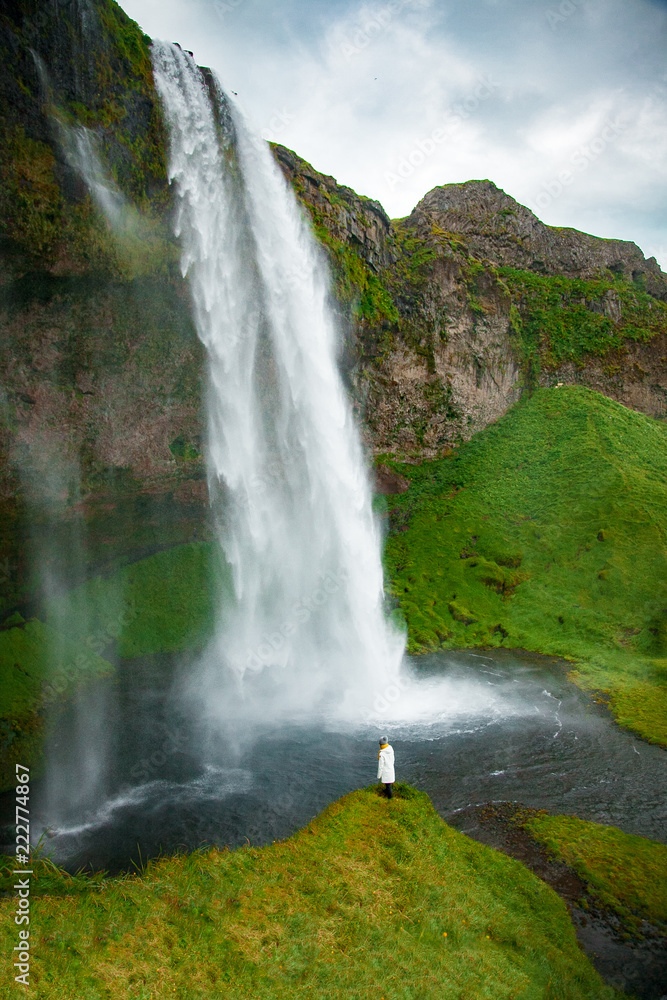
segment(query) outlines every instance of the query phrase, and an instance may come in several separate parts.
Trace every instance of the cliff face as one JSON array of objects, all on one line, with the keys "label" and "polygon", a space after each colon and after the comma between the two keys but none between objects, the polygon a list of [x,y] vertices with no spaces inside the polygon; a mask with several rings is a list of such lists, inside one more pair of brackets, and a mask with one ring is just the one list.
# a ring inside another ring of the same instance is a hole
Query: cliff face
[{"label": "cliff face", "polygon": [[461,439],[466,439],[507,411],[526,387],[562,383],[586,384],[629,406],[658,417],[666,414],[665,348],[667,279],[653,258],[646,260],[637,245],[547,226],[488,180],[441,186],[428,193],[407,219],[389,221],[377,202],[359,197],[287,150],[275,146],[277,159],[311,216],[316,233],[330,253],[338,297],[351,323],[347,355],[354,393],[370,448],[376,451],[432,457]]},{"label": "cliff face", "polygon": [[[0,443],[3,477],[0,487],[7,608],[36,593],[25,563],[25,523],[42,524],[45,534],[68,516],[86,520],[99,565],[155,544],[121,517],[118,530],[107,527],[130,505],[164,502],[170,511],[169,542],[181,540],[206,523],[206,496],[202,450],[204,356],[190,317],[189,296],[178,267],[179,250],[171,234],[171,199],[167,182],[165,132],[150,66],[149,40],[112,0],[5,0],[0,7],[0,319],[6,365],[2,382]],[[527,386],[579,381],[652,415],[665,415],[666,276],[633,245],[550,228],[487,180],[440,187],[427,194],[407,219],[390,222],[380,204],[334,182],[284,147],[273,146],[277,161],[302,203],[331,262],[334,300],[345,336],[344,369],[370,449],[415,457],[436,455],[504,414]],[[81,175],[81,142],[117,212],[117,223],[109,225]],[[104,545],[99,541],[98,518],[107,524]]]},{"label": "cliff face", "polygon": [[[41,583],[31,573],[31,549],[37,549],[55,578],[73,579],[91,564],[100,567],[160,545],[159,532],[144,529],[160,496],[171,508],[162,511],[163,545],[188,538],[207,513],[201,442],[205,358],[190,316],[189,293],[178,268],[179,250],[171,234],[171,203],[167,180],[165,132],[154,86],[147,38],[112,0],[3,0],[0,10],[0,327],[5,362],[0,397],[0,505],[3,608],[38,597]],[[113,226],[100,210],[99,197],[111,198],[115,213]],[[79,546],[68,543],[72,528],[82,541]]]},{"label": "cliff face", "polygon": [[663,274],[654,258],[645,259],[639,248],[633,242],[599,238],[568,228],[551,227],[544,224],[528,209],[521,205],[490,181],[482,180],[436,187],[419,202],[408,219],[408,224],[422,230],[435,225],[462,238],[473,256],[491,261],[495,264],[545,274],[590,279],[607,270],[622,278],[642,283],[652,295],[667,301],[667,275]]}]

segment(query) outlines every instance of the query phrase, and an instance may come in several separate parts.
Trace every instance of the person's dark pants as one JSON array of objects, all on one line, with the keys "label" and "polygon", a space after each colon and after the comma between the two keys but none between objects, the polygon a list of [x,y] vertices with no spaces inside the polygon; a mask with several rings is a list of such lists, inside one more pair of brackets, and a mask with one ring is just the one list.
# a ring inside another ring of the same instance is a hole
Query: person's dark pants
[{"label": "person's dark pants", "polygon": [[387,798],[391,799],[393,796],[392,787],[392,783],[385,783],[385,793],[387,797]]}]

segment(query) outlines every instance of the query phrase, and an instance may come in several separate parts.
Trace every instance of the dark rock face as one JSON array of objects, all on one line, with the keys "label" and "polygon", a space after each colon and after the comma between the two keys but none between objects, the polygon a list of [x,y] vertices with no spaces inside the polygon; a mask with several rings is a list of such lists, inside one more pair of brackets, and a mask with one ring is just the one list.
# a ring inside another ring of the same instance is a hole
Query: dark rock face
[{"label": "dark rock face", "polygon": [[560,383],[570,385],[585,385],[633,409],[659,419],[667,418],[667,334],[663,333],[656,336],[646,343],[629,343],[621,350],[611,352],[602,358],[594,357],[588,358],[585,367],[567,361],[540,376],[540,384],[546,386]]},{"label": "dark rock face", "polygon": [[[189,295],[177,265],[179,250],[171,234],[165,134],[153,81],[148,39],[112,0],[4,0],[0,5],[0,328],[5,360],[0,397],[0,559],[5,567],[1,607],[11,607],[38,594],[27,556],[32,545],[25,532],[41,534],[47,540],[67,537],[60,527],[73,520],[102,526],[80,531],[80,547],[54,541],[55,572],[72,581],[80,570],[81,559],[104,565],[146,547],[145,531],[139,527],[154,497],[163,497],[173,523],[162,533],[172,541],[187,540],[207,516],[202,448],[204,360],[191,318]],[[85,125],[109,180],[119,192],[132,223],[130,239],[112,229],[101,216],[67,154],[64,132]],[[114,509],[124,509],[122,532],[112,530]]]},{"label": "dark rock face", "polygon": [[376,272],[393,260],[388,240],[391,224],[389,219],[379,202],[360,196],[350,188],[338,185],[334,178],[320,173],[286,147],[275,145],[274,150],[278,162],[286,177],[292,184],[297,194],[311,209],[317,220],[324,225],[333,238],[350,245],[359,255],[364,262]]},{"label": "dark rock face", "polygon": [[385,466],[380,465],[375,468],[375,488],[376,492],[382,495],[396,495],[406,492],[410,486],[410,481],[404,477]]},{"label": "dark rock face", "polygon": [[517,202],[488,179],[440,186],[433,189],[419,202],[408,219],[408,225],[420,229],[434,224],[462,238],[473,256],[490,260],[494,264],[547,274],[586,278],[592,278],[606,269],[630,280],[644,280],[647,292],[667,301],[667,279],[654,258],[645,259],[640,249],[633,242],[599,238],[568,228],[551,227],[544,224],[527,208]]}]

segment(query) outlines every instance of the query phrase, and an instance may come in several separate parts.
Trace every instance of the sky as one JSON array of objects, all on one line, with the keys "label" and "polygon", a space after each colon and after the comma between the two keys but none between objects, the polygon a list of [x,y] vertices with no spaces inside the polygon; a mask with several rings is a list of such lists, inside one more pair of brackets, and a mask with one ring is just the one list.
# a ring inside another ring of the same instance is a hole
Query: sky
[{"label": "sky", "polygon": [[317,169],[381,203],[391,218],[404,217],[429,190],[442,184],[487,177],[550,225],[569,226],[600,236],[632,240],[667,270],[667,0],[386,0],[375,3],[333,0],[123,0],[120,5],[151,35],[190,48],[199,64],[212,67],[259,133],[296,151]]}]

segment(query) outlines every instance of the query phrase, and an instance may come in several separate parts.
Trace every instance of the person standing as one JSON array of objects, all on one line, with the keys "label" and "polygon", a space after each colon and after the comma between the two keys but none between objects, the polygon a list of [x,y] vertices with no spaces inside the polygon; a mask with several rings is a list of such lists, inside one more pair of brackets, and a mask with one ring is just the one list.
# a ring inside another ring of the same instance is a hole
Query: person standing
[{"label": "person standing", "polygon": [[395,781],[394,754],[393,748],[389,745],[387,737],[385,736],[379,739],[380,749],[378,755],[378,779],[385,784],[384,793],[390,800],[392,797],[392,785]]}]

